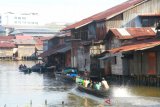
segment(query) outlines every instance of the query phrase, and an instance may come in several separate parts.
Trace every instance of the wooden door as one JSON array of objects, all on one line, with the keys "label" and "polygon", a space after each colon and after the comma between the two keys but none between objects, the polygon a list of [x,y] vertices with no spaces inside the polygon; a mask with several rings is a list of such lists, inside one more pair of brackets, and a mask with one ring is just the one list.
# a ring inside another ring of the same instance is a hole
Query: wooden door
[{"label": "wooden door", "polygon": [[148,62],[147,66],[148,64],[148,69],[147,73],[150,75],[156,75],[156,53],[154,52],[148,52],[147,59],[148,59],[147,64]]}]

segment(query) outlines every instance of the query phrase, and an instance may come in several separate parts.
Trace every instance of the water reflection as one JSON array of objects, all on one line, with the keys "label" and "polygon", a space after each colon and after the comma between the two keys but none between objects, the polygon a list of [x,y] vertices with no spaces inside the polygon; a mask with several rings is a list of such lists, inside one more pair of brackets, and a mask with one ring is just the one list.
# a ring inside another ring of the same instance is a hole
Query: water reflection
[{"label": "water reflection", "polygon": [[[7,62],[0,62],[0,107],[4,107],[5,103],[8,107],[21,107],[30,107],[32,101],[32,107],[42,107],[42,106],[46,107],[45,104],[45,100],[47,100],[47,107],[99,107],[103,107],[108,106],[105,101],[110,98],[111,104],[110,106],[127,106],[125,107],[132,106],[144,106],[148,105],[151,106],[151,105],[159,107],[160,103],[160,98],[159,100],[160,94],[160,88],[149,87],[127,86],[117,86],[111,85],[110,94],[111,95],[107,98],[98,98],[92,95],[91,95],[78,91],[75,85],[76,84],[72,84],[64,82],[56,78],[55,77],[53,73],[49,73],[41,74],[33,72],[30,74],[24,74],[23,72],[19,72],[18,67],[21,63],[26,65],[30,67],[36,63],[37,62],[13,62],[15,61],[11,62],[5,61]],[[64,100],[64,106],[62,103]]]}]

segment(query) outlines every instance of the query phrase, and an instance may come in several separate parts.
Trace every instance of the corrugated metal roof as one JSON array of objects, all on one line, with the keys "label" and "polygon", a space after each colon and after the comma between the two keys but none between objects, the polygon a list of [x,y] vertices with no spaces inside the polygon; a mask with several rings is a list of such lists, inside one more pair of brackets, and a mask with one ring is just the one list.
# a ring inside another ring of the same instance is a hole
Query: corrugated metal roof
[{"label": "corrugated metal roof", "polygon": [[33,39],[33,37],[28,35],[24,35],[22,36],[16,36],[16,39],[24,39],[22,40],[26,39],[24,40],[29,39]]},{"label": "corrugated metal roof", "polygon": [[158,40],[153,40],[149,41],[145,41],[141,42],[137,43],[139,42],[132,44],[128,45],[119,47],[120,48],[116,48],[109,50],[107,50],[111,53],[125,52],[132,51],[143,50],[152,48],[160,45],[160,41]]},{"label": "corrugated metal roof", "polygon": [[84,26],[84,25],[92,23],[94,21],[107,20],[127,10],[141,3],[146,2],[146,0],[130,0],[121,4],[106,10],[102,12],[96,14],[80,21],[69,26],[63,29],[63,30],[67,30],[76,28]]},{"label": "corrugated metal roof", "polygon": [[119,28],[117,29],[118,31],[121,35],[122,36],[131,36],[131,34],[125,29]]},{"label": "corrugated metal roof", "polygon": [[14,31],[10,33],[12,35],[24,33],[29,33],[27,34],[31,33],[40,34],[38,33],[45,34],[54,34],[55,32],[49,29],[18,29],[14,30]]},{"label": "corrugated metal roof", "polygon": [[155,28],[145,27],[141,28],[113,28],[108,31],[111,32],[112,32],[114,36],[118,38],[119,39],[129,39],[141,37],[155,37],[156,36],[156,32]]},{"label": "corrugated metal roof", "polygon": [[31,39],[24,39],[26,40],[22,39],[16,39],[14,40],[15,44],[22,45],[35,45],[36,44],[35,40]]},{"label": "corrugated metal roof", "polygon": [[54,48],[49,49],[38,56],[42,57],[46,57],[56,53],[63,53],[71,49],[71,46],[69,45],[64,45],[66,44],[62,45],[58,45],[57,47],[52,47]]},{"label": "corrugated metal roof", "polygon": [[13,43],[0,43],[0,48],[15,48],[17,46]]},{"label": "corrugated metal roof", "polygon": [[15,39],[15,36],[0,36],[0,41],[9,41]]}]

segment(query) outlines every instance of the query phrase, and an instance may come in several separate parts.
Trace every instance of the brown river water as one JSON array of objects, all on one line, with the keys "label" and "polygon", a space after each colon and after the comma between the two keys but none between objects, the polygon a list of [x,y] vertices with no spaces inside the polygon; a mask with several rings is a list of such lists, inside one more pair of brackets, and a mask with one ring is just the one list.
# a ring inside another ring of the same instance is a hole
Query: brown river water
[{"label": "brown river water", "polygon": [[[25,64],[30,67],[36,63],[37,62],[27,61],[17,61],[19,62],[13,61],[0,61],[0,107],[104,107],[108,106],[119,107],[147,107],[145,106],[152,107],[160,107],[160,88],[153,87],[135,86],[126,86],[114,85],[110,84],[111,87],[110,92],[111,97],[110,95],[108,98],[100,98],[78,91],[75,84],[67,83],[60,80],[56,78],[52,72],[48,73],[42,73],[44,74],[33,72],[30,74],[24,74],[23,72],[19,72],[18,67],[21,64]],[[61,103],[64,102],[63,104]]]}]

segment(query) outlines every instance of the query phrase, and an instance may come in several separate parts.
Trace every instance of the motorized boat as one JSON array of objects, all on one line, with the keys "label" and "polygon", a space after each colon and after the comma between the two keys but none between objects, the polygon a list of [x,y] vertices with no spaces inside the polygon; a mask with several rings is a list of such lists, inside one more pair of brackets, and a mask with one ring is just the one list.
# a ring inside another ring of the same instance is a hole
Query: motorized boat
[{"label": "motorized boat", "polygon": [[76,78],[76,77],[72,75],[76,75],[77,74],[71,74],[71,75],[67,74],[69,75],[65,74],[56,72],[55,73],[56,78],[62,79],[62,80],[70,82],[75,82]]},{"label": "motorized boat", "polygon": [[82,85],[78,84],[78,88],[77,86],[78,90],[81,90],[79,91],[83,92],[94,95],[95,96],[100,97],[104,97],[102,98],[107,97],[109,96],[109,90],[97,90],[89,87],[85,87]]},{"label": "motorized boat", "polygon": [[69,82],[74,82],[74,84],[76,79],[77,73],[77,69],[73,68],[64,68],[66,69],[62,69],[64,70],[60,72],[55,72],[55,74],[56,78]]}]

